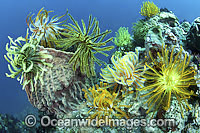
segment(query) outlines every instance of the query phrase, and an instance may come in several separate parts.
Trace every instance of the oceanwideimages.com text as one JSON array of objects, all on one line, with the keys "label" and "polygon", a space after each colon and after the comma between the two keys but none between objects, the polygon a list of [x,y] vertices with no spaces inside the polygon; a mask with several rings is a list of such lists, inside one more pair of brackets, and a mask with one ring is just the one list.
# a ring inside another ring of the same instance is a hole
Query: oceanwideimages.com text
[{"label": "oceanwideimages.com text", "polygon": [[[100,119],[97,117],[94,119],[86,118],[88,119],[52,119],[48,116],[43,116],[40,120],[40,124],[44,127],[52,126],[55,127],[102,127],[106,126],[115,127],[126,127],[127,129],[131,129],[134,127],[144,126],[142,127],[151,126],[153,127],[158,126],[168,126],[172,127],[176,125],[176,123],[174,119],[149,119],[151,120],[143,119],[111,119],[107,116],[106,115],[105,119]],[[33,115],[29,115],[29,117],[27,116],[25,120],[26,125],[30,127],[36,124],[36,119]]]}]

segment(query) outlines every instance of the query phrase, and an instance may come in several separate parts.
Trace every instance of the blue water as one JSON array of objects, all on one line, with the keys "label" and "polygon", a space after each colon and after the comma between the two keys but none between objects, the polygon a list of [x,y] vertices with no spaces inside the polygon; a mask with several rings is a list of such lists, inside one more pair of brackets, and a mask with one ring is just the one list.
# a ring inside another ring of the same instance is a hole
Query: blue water
[{"label": "blue water", "polygon": [[[122,26],[129,27],[129,31],[131,32],[132,23],[144,17],[139,14],[142,2],[142,0],[1,0],[0,3],[0,47],[1,62],[0,75],[0,113],[6,113],[13,114],[21,112],[26,108],[29,104],[25,91],[22,91],[22,87],[16,79],[7,78],[5,75],[5,72],[9,72],[7,66],[8,62],[4,60],[3,55],[6,53],[5,48],[6,43],[9,41],[7,37],[8,35],[14,38],[21,36],[25,37],[27,25],[26,20],[27,15],[31,12],[37,14],[39,10],[43,7],[47,10],[54,10],[54,12],[50,14],[50,16],[59,15],[63,15],[68,8],[70,14],[72,14],[74,18],[80,22],[81,19],[84,19],[87,23],[90,13],[99,20],[100,24],[101,31],[106,31],[104,30],[109,29],[113,31],[109,36],[115,36],[115,33],[121,25]],[[200,0],[192,0],[192,2],[188,0],[155,0],[153,1],[160,9],[165,7],[174,12],[179,19],[181,21],[185,19],[191,23],[196,17],[200,16],[199,11]],[[104,58],[105,62],[109,59]],[[109,45],[113,45],[111,42]],[[97,67],[98,70],[101,67]]]}]

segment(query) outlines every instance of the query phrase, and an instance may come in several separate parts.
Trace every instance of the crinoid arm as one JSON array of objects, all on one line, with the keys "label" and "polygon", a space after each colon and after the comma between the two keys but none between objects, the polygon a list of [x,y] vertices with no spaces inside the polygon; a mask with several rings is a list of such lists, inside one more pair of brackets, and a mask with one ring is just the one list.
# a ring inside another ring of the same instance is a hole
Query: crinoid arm
[{"label": "crinoid arm", "polygon": [[63,15],[58,17],[57,16],[53,16],[50,20],[49,13],[54,11],[48,11],[43,8],[42,7],[36,16],[36,17],[32,19],[32,18],[34,14],[30,15],[30,13],[27,17],[26,22],[29,28],[32,33],[32,36],[35,38],[39,38],[41,35],[42,37],[40,41],[40,45],[44,47],[55,48],[55,44],[54,44],[53,40],[61,38],[60,32],[64,29],[63,26],[65,23],[65,22],[67,19],[63,21],[58,21],[65,16],[68,12]]},{"label": "crinoid arm", "polygon": [[[149,69],[145,73],[144,78],[146,78],[148,85],[144,87],[139,89],[139,88],[136,90],[143,91],[145,90],[149,92],[145,94],[141,97],[148,96],[150,96],[148,100],[144,103],[148,103],[149,108],[147,111],[148,114],[154,106],[156,104],[153,115],[160,107],[165,110],[168,110],[170,107],[172,97],[175,97],[180,105],[182,117],[184,117],[182,107],[186,110],[190,109],[189,105],[187,101],[190,97],[195,95],[194,92],[189,90],[188,87],[191,85],[195,85],[196,83],[194,79],[195,71],[193,67],[189,66],[190,62],[190,55],[188,58],[187,54],[182,54],[183,49],[184,48],[180,47],[180,51],[178,53],[174,53],[174,46],[171,51],[167,50],[167,46],[166,45],[162,47],[162,51],[160,54],[158,51],[157,55],[159,58],[159,60],[155,60],[151,54],[150,52],[150,56],[153,62],[154,66],[150,66],[147,62],[146,65]],[[185,100],[184,101],[186,105],[183,104],[182,100]],[[184,59],[180,58],[184,55]]]},{"label": "crinoid arm", "polygon": [[99,74],[104,78],[102,79],[101,80],[108,83],[117,83],[126,86],[130,87],[139,88],[143,87],[143,84],[145,80],[142,76],[146,70],[146,67],[140,63],[142,63],[143,62],[139,62],[138,52],[136,49],[136,52],[125,52],[125,55],[120,58],[113,55],[111,59],[111,61],[113,65],[112,68],[109,64],[105,69],[101,69],[102,71],[103,72]]},{"label": "crinoid arm", "polygon": [[118,89],[118,84],[109,85],[106,83],[100,82],[100,85],[96,84],[96,85],[88,89],[82,89],[83,92],[85,92],[85,96],[87,104],[90,109],[90,110],[87,112],[91,114],[90,117],[92,119],[96,118],[96,117],[105,119],[107,115],[107,117],[112,118],[116,117],[117,118],[121,118],[126,117],[124,118],[129,118],[129,117],[125,111],[123,111],[122,107],[128,108],[131,106],[129,105],[121,105],[119,104],[123,98],[121,94],[120,93],[120,89]]},{"label": "crinoid arm", "polygon": [[108,56],[104,51],[109,51],[114,48],[114,46],[110,46],[102,47],[100,46],[104,46],[114,38],[110,38],[104,41],[103,41],[107,34],[108,34],[112,31],[108,30],[104,31],[106,32],[100,33],[99,22],[94,17],[93,20],[91,14],[89,17],[89,21],[87,29],[84,20],[81,20],[82,24],[82,30],[78,23],[72,16],[73,15],[68,14],[72,22],[65,26],[67,28],[61,34],[66,38],[58,39],[60,40],[55,40],[56,44],[57,47],[63,49],[61,50],[66,50],[72,46],[75,46],[76,48],[75,54],[73,56],[70,60],[69,62],[73,64],[74,71],[79,63],[81,72],[85,74],[89,77],[95,75],[94,65],[95,61],[99,66],[103,63],[105,64],[104,62],[98,59],[94,56],[94,54],[99,53]]},{"label": "crinoid arm", "polygon": [[160,9],[152,2],[147,1],[145,2],[144,2],[141,8],[141,10],[140,14],[143,16],[145,16],[149,18],[159,13],[160,11]]},{"label": "crinoid arm", "polygon": [[[21,82],[19,83],[22,84],[24,89],[26,85],[30,83],[32,87],[33,90],[31,91],[34,91],[34,84],[37,84],[37,81],[40,80],[42,81],[41,75],[45,70],[44,66],[48,66],[51,67],[52,65],[48,63],[46,63],[44,59],[50,59],[53,57],[44,51],[39,51],[38,49],[39,41],[41,40],[34,39],[31,37],[28,39],[22,38],[24,37],[19,37],[15,40],[14,40],[10,37],[8,37],[10,41],[10,43],[7,43],[6,48],[7,52],[5,56],[4,54],[4,58],[11,64],[8,64],[8,68],[11,74],[7,74],[6,72],[6,76],[9,77],[13,78],[17,77],[17,80]],[[28,29],[27,31],[27,37],[28,35]]]}]

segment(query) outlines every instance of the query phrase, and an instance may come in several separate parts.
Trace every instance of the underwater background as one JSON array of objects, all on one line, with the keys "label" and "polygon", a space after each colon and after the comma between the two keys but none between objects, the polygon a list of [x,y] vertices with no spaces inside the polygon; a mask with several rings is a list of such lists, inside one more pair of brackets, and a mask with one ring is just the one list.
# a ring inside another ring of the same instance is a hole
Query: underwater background
[{"label": "underwater background", "polygon": [[[16,38],[19,36],[25,36],[27,27],[26,19],[30,12],[36,14],[43,7],[47,10],[53,10],[54,12],[50,14],[51,16],[58,15],[62,15],[66,12],[67,8],[69,11],[79,23],[81,19],[85,20],[87,23],[90,13],[93,17],[97,17],[100,23],[100,27],[102,31],[109,29],[113,32],[107,36],[115,36],[115,32],[122,26],[125,27],[129,27],[129,32],[131,32],[132,23],[138,21],[144,17],[139,14],[142,3],[142,0],[72,0],[33,0],[7,0],[0,2],[0,13],[1,19],[0,23],[1,27],[0,34],[1,45],[0,50],[1,59],[0,80],[0,86],[1,90],[0,97],[0,113],[7,113],[12,114],[21,112],[25,108],[30,105],[27,98],[25,91],[22,91],[21,86],[17,80],[12,80],[6,77],[4,73],[8,72],[7,62],[3,56],[6,52],[5,47],[9,40],[7,36],[11,36],[12,38]],[[196,0],[189,1],[185,0],[169,0],[165,1],[155,0],[153,2],[160,8],[166,8],[172,11],[178,17],[179,21],[188,20],[186,21],[192,22],[200,13],[199,9],[200,1]],[[110,57],[106,58],[103,55],[103,58],[99,57],[107,62]],[[111,41],[108,45],[114,45]],[[110,51],[110,55],[114,50]],[[97,65],[97,69],[101,68]]]},{"label": "underwater background", "polygon": [[[9,36],[15,39],[20,36],[26,37],[26,30],[28,27],[26,21],[27,16],[31,13],[37,14],[39,10],[43,7],[48,11],[51,10],[55,12],[50,13],[50,16],[58,15],[59,16],[65,14],[67,9],[80,24],[82,18],[87,24],[88,20],[90,14],[92,17],[96,17],[99,22],[99,26],[102,32],[107,29],[112,30],[112,34],[108,34],[107,38],[111,37],[115,37],[115,33],[121,26],[129,28],[129,33],[131,33],[132,23],[144,18],[139,12],[140,12],[141,7],[143,0],[4,0],[6,1],[0,0],[0,14],[1,18],[0,25],[0,45],[1,43],[0,52],[1,58],[0,81],[0,113],[5,115],[5,113],[14,115],[22,112],[27,109],[34,109],[29,102],[25,91],[22,90],[22,87],[17,80],[12,80],[4,75],[8,71],[7,62],[3,56],[6,52],[5,47],[9,41],[8,36]],[[190,0],[192,1],[184,0],[152,0],[159,8],[166,8],[174,13],[178,18],[180,22],[185,20],[191,22],[200,15],[199,4],[200,6],[200,0]],[[114,50],[113,48],[110,52],[105,52],[109,54],[108,58],[97,53],[98,58],[107,62],[108,62]],[[96,65],[96,69],[97,75],[100,71],[100,68],[103,68],[104,66],[98,67],[100,66]],[[107,46],[113,45],[114,47],[114,42],[109,42]]]}]

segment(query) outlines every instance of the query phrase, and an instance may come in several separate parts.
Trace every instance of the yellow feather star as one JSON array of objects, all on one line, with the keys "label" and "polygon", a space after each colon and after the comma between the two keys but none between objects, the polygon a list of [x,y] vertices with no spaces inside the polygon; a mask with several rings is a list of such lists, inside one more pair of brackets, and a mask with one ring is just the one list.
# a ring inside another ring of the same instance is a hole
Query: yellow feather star
[{"label": "yellow feather star", "polygon": [[[181,59],[182,53],[182,46],[180,51],[176,54],[174,52],[174,48],[176,47],[173,47],[170,56],[169,53],[169,49],[168,51],[165,45],[165,48],[162,48],[162,54],[158,53],[157,53],[160,60],[160,61],[155,60],[152,55],[150,51],[149,53],[150,57],[154,64],[154,68],[146,63],[146,65],[149,69],[143,77],[147,79],[148,82],[149,80],[149,85],[143,88],[137,90],[141,91],[146,90],[151,90],[151,91],[141,97],[143,97],[149,95],[150,95],[150,98],[144,103],[148,103],[149,108],[147,111],[148,114],[153,107],[156,103],[156,107],[154,111],[158,110],[161,105],[164,110],[168,110],[170,108],[171,96],[175,96],[178,101],[179,105],[180,105],[182,117],[183,117],[182,106],[187,110],[190,109],[189,105],[186,99],[190,98],[190,96],[195,95],[193,91],[189,91],[187,88],[191,85],[196,85],[196,83],[194,79],[195,72],[194,68],[189,66],[190,60],[190,55],[187,59],[187,54],[184,55],[184,59]],[[183,99],[186,103],[186,107],[182,102]]]},{"label": "yellow feather star", "polygon": [[[104,119],[107,115],[110,119],[111,118],[114,116],[118,118],[120,118],[124,117],[128,118],[128,115],[121,109],[119,108],[124,107],[128,108],[131,106],[129,105],[121,105],[119,104],[122,98],[123,98],[120,92],[120,89],[118,89],[118,84],[109,85],[106,83],[100,82],[100,86],[96,84],[96,85],[91,88],[87,89],[89,90],[83,89],[82,89],[85,93],[85,97],[87,101],[88,107],[90,107],[90,111],[89,109],[88,113],[94,112],[90,115],[91,120],[92,119],[94,119],[96,117]],[[112,89],[110,88],[113,87]]]},{"label": "yellow feather star", "polygon": [[141,10],[140,14],[143,16],[149,17],[149,18],[159,13],[160,11],[160,9],[152,2],[146,1],[148,2],[144,2],[142,8],[141,6]]}]

